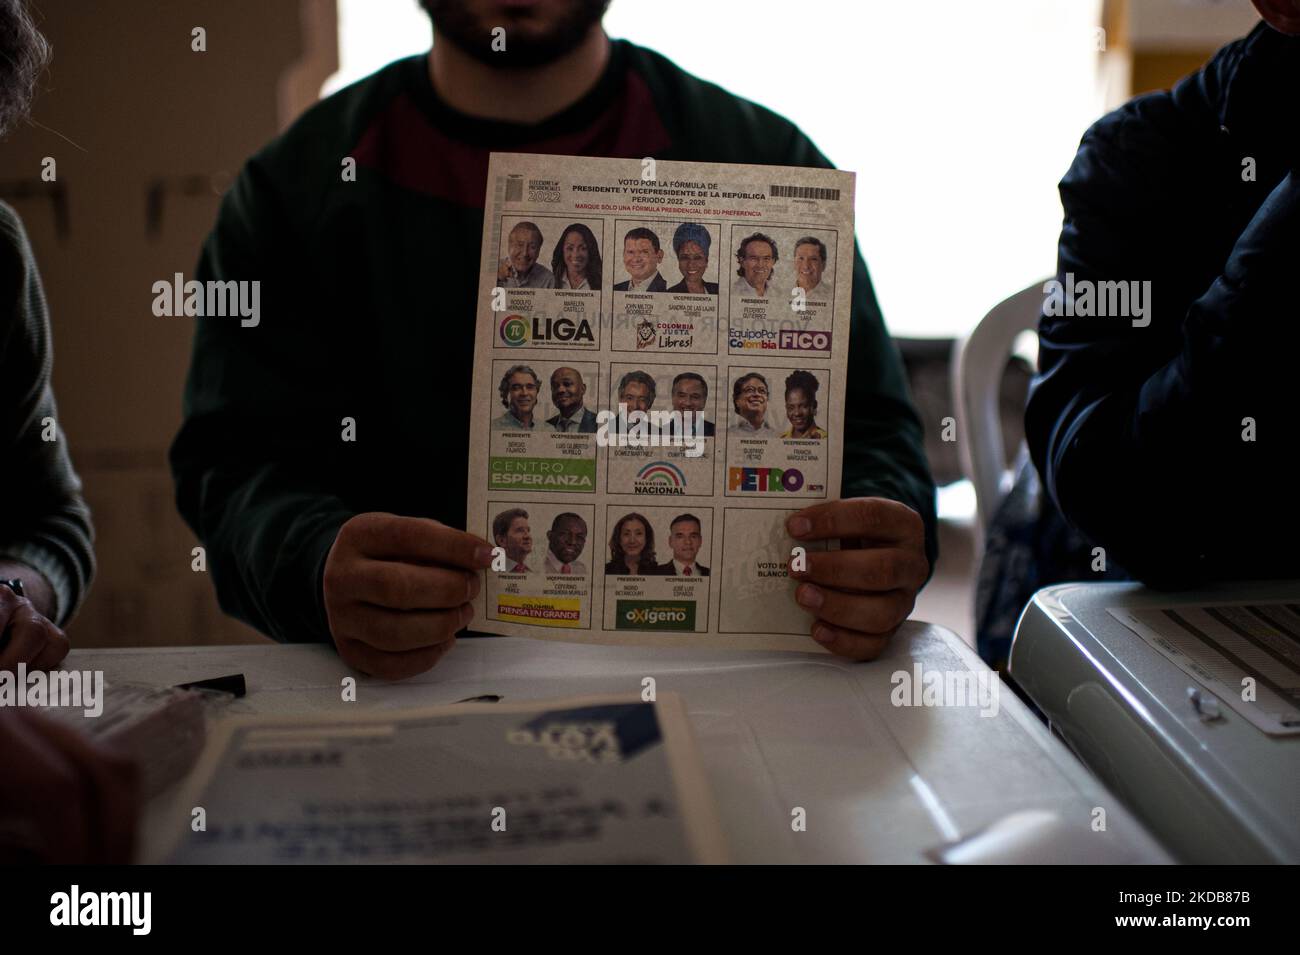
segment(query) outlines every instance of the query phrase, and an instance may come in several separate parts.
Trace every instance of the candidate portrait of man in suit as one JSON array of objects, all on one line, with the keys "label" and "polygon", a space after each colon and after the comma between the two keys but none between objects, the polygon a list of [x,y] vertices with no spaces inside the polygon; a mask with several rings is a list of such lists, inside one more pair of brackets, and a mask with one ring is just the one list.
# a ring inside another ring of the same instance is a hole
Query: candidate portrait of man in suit
[{"label": "candidate portrait of man in suit", "polygon": [[584,406],[586,385],[579,371],[569,367],[561,367],[554,370],[550,377],[551,400],[558,412],[546,420],[547,425],[558,432],[571,433],[595,433],[597,429],[596,414]]},{"label": "candidate portrait of man in suit", "polygon": [[[682,372],[672,380],[671,395],[672,410],[680,412],[692,412],[703,421],[703,436],[710,437],[715,435],[715,423],[703,419],[708,399],[708,385],[703,376],[694,372]],[[670,435],[677,433],[675,425],[670,419],[667,429]]]},{"label": "candidate portrait of man in suit", "polygon": [[708,567],[698,563],[696,559],[703,545],[702,526],[698,517],[688,513],[677,516],[670,524],[669,544],[672,554],[672,558],[656,568],[657,575],[680,576],[710,576],[710,571]]},{"label": "candidate portrait of man in suit", "polygon": [[658,271],[664,255],[658,235],[649,228],[639,227],[630,230],[624,237],[623,263],[630,279],[614,285],[614,290],[628,292],[666,292],[668,288],[667,282]]}]

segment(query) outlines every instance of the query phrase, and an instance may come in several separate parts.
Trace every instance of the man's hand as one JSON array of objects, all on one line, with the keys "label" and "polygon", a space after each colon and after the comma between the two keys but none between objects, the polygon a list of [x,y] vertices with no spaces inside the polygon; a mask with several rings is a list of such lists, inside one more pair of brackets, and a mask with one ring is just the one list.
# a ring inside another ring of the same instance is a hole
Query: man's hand
[{"label": "man's hand", "polygon": [[480,588],[478,571],[491,566],[492,547],[486,541],[432,520],[381,513],[363,513],[343,524],[327,557],[323,577],[324,600],[330,629],[341,659],[359,671],[390,680],[399,680],[431,669],[454,643],[455,634],[466,626],[473,614],[471,603]]},{"label": "man's hand", "polygon": [[807,569],[790,575],[801,582],[795,591],[796,602],[815,616],[810,634],[831,652],[857,660],[870,660],[878,656],[896,629],[911,614],[918,591],[928,577],[929,563],[925,555],[924,523],[916,511],[898,502],[881,498],[856,498],[816,504],[787,518],[786,529],[799,542],[839,539],[842,550],[807,552]]},{"label": "man's hand", "polygon": [[25,709],[0,709],[0,863],[40,861],[48,863],[119,864],[131,861],[139,802],[139,771],[134,763],[114,751],[86,739],[77,732]]},{"label": "man's hand", "polygon": [[513,268],[509,258],[502,258],[499,262],[497,276],[498,281],[502,282],[508,280],[513,274]]},{"label": "man's hand", "polygon": [[23,580],[28,597],[20,597],[7,586],[0,585],[0,670],[15,670],[19,663],[25,663],[29,669],[50,669],[62,661],[69,651],[70,645],[62,630],[38,610],[35,601],[53,613],[53,592],[42,576],[24,565],[2,562],[0,566],[0,575],[7,579],[17,577]]}]

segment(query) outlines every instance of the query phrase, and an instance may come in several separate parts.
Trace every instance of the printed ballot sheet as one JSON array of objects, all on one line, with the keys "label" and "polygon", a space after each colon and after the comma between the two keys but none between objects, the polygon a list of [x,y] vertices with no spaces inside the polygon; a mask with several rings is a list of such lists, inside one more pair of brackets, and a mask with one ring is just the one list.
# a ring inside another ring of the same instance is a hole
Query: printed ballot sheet
[{"label": "printed ballot sheet", "polygon": [[[304,863],[682,863],[727,861],[720,826],[682,704],[676,695],[663,692],[653,704],[634,698],[584,698],[510,705],[474,703],[400,711],[364,711],[345,719],[317,716],[240,717],[221,722],[180,805],[186,815],[174,821],[176,840],[161,853],[162,862],[213,864]],[[204,827],[195,830],[190,807],[203,807]]]},{"label": "printed ballot sheet", "polygon": [[500,549],[475,605],[472,629],[499,634],[606,643],[812,650],[810,615],[796,605],[788,569],[796,544],[783,525],[794,510],[839,497],[853,258],[854,174],[836,170],[493,153],[489,167],[477,320],[467,523]]},{"label": "printed ballot sheet", "polygon": [[1300,735],[1300,603],[1243,604],[1223,603],[1217,604],[1132,608],[1108,608],[1109,613],[1223,702],[1264,732],[1273,735]]}]

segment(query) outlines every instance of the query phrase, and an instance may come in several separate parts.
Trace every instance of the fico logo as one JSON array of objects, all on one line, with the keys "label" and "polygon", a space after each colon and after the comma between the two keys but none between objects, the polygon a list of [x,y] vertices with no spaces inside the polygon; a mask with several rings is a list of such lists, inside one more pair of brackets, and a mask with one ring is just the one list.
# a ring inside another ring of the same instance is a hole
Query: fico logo
[{"label": "fico logo", "polygon": [[781,330],[779,334],[778,344],[780,349],[787,350],[808,350],[829,351],[831,336],[830,332],[813,331]]},{"label": "fico logo", "polygon": [[528,323],[521,315],[509,315],[500,320],[499,333],[503,342],[512,347],[524,345],[528,340]]}]

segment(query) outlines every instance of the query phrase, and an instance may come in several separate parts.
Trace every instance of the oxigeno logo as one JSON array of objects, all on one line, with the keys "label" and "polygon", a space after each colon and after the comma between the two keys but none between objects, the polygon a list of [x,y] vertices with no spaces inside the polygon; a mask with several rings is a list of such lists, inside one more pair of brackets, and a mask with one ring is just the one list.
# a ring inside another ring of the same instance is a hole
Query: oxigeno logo
[{"label": "oxigeno logo", "polygon": [[659,609],[639,608],[626,611],[624,617],[628,623],[636,625],[654,625],[662,623],[687,623],[688,616],[684,610],[678,609],[663,610]]},{"label": "oxigeno logo", "polygon": [[692,631],[695,627],[696,604],[694,600],[676,601],[618,600],[616,607],[615,627],[619,630]]},{"label": "oxigeno logo", "polygon": [[672,463],[660,461],[648,464],[639,471],[634,482],[634,493],[641,494],[682,495],[687,481],[682,470]]},{"label": "oxigeno logo", "polygon": [[510,346],[519,346],[525,344],[528,339],[528,322],[520,315],[508,315],[502,319],[499,328],[499,333],[503,342]]}]

